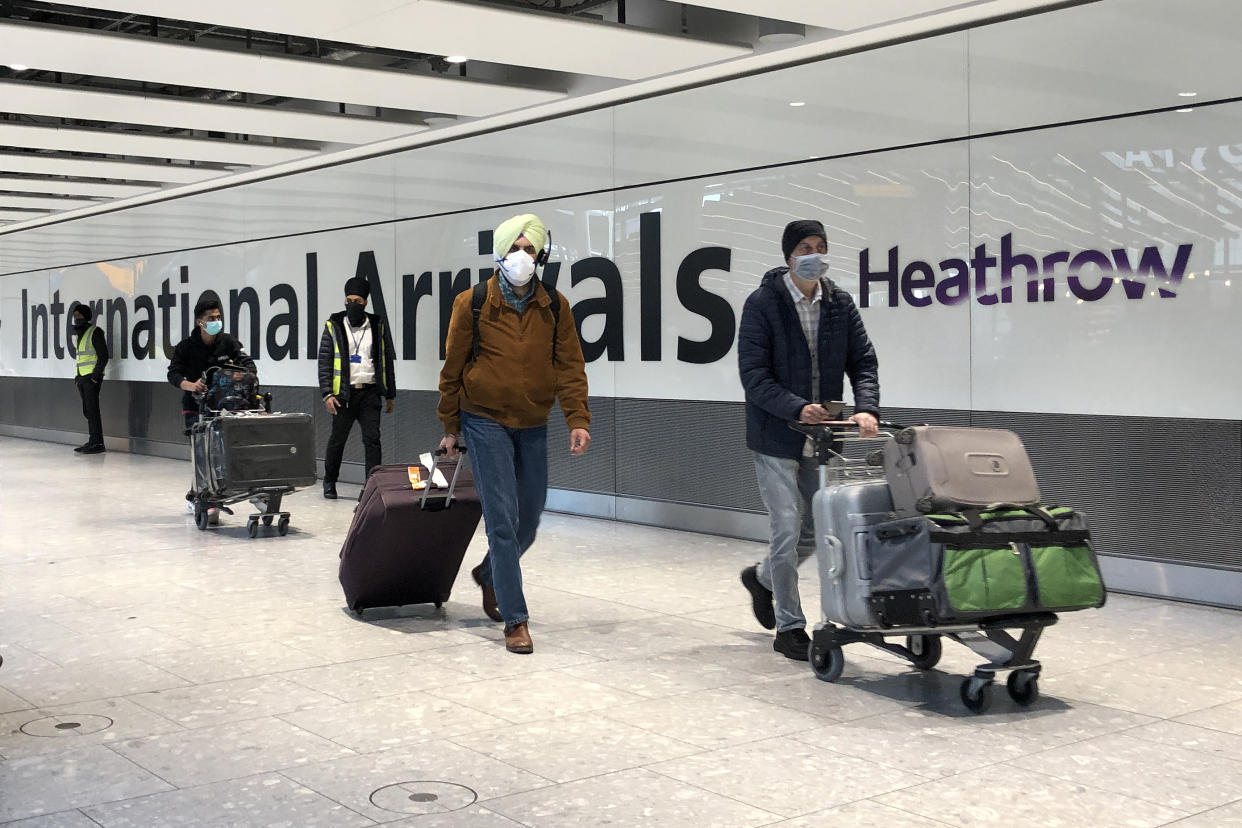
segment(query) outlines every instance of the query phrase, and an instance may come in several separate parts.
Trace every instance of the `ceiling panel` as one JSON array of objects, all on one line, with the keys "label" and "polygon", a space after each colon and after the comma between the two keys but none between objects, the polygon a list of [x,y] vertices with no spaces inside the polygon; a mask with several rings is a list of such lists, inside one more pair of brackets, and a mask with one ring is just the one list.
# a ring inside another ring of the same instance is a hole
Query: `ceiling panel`
[{"label": "ceiling panel", "polygon": [[169,164],[145,163],[27,153],[0,153],[0,172],[84,178],[147,181],[170,183],[191,183],[229,174],[230,171]]},{"label": "ceiling panel", "polygon": [[0,207],[9,208],[35,209],[57,211],[71,208],[92,206],[101,202],[90,199],[66,198],[47,196],[37,196],[7,195],[0,192]]},{"label": "ceiling panel", "polygon": [[895,20],[927,14],[951,8],[973,5],[984,0],[858,0],[819,0],[812,2],[805,0],[685,0],[690,5],[790,21],[832,29],[850,31]]},{"label": "ceiling panel", "polygon": [[[146,96],[103,91],[55,84],[0,82],[0,106],[5,112],[117,123],[124,123],[231,133],[294,138],[315,141],[355,144],[368,143],[424,130],[424,126],[367,118],[309,113],[271,107],[206,102],[161,96]],[[100,73],[111,70],[98,66]]]},{"label": "ceiling panel", "polygon": [[143,185],[96,182],[82,182],[54,179],[29,178],[0,175],[0,191],[57,194],[117,198],[140,194],[158,188],[151,185]]},{"label": "ceiling panel", "polygon": [[[208,5],[196,0],[91,0],[86,6],[122,12],[145,14],[240,28],[256,29],[438,55],[465,55],[475,60],[634,80],[751,54],[749,46],[714,42],[548,12],[439,0],[354,0],[348,4],[299,0],[216,0]],[[790,6],[821,5],[800,0],[785,0]],[[765,9],[750,14],[768,14]]]},{"label": "ceiling panel", "polygon": [[211,140],[98,130],[65,129],[7,122],[0,122],[0,146],[50,149],[66,151],[190,160],[230,164],[267,165],[312,155],[316,151],[248,142]]},{"label": "ceiling panel", "polygon": [[0,22],[0,43],[4,44],[4,62],[24,64],[35,69],[122,78],[167,84],[258,93],[270,95],[475,116],[491,114],[562,99],[566,93],[502,85],[460,78],[353,67],[310,59],[194,47],[183,42],[59,27],[46,27],[24,23]]},{"label": "ceiling panel", "polygon": [[34,218],[40,218],[44,217],[52,212],[51,210],[35,211],[21,211],[0,209],[0,221],[11,222],[18,222],[28,220]]}]

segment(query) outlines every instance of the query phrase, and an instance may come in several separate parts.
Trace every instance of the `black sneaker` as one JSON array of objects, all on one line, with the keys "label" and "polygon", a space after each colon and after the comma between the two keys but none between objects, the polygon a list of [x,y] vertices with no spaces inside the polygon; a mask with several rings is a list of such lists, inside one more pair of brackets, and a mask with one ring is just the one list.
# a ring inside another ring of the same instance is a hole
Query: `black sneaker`
[{"label": "black sneaker", "polygon": [[757,578],[757,566],[750,566],[741,571],[741,581],[751,595],[752,601],[752,609],[759,624],[766,629],[774,629],[776,625],[772,592],[763,586]]},{"label": "black sneaker", "polygon": [[96,443],[85,446],[81,449],[80,453],[84,455],[88,455],[102,453],[106,452],[106,448],[104,444],[100,443]]},{"label": "black sneaker", "polygon": [[325,481],[323,484],[323,496],[327,499],[338,499],[338,494],[335,486],[335,482],[329,482]]},{"label": "black sneaker", "polygon": [[810,639],[804,629],[799,628],[790,630],[777,632],[773,645],[774,651],[783,654],[786,658],[803,661],[807,661]]}]

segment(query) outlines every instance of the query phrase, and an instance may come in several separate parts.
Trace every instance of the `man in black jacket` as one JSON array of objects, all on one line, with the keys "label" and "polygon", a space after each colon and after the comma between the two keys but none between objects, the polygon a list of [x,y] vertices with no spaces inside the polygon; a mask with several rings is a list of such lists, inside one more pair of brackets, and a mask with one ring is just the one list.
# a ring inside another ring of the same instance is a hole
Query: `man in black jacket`
[{"label": "man in black jacket", "polygon": [[[240,341],[224,331],[221,304],[214,294],[206,294],[195,306],[195,329],[176,346],[167,373],[168,382],[183,390],[182,405],[186,435],[198,418],[198,404],[193,394],[207,392],[206,373],[211,367],[233,364],[257,375],[257,369],[252,358],[246,354]],[[193,490],[187,496],[187,512],[193,512]]]},{"label": "man in black jacket", "polygon": [[818,486],[818,466],[806,438],[788,427],[790,422],[821,423],[832,419],[822,403],[841,400],[845,375],[851,379],[855,412],[849,419],[857,423],[860,436],[873,436],[877,431],[879,411],[878,361],[851,296],[825,277],[827,245],[825,227],[814,219],[789,222],[781,239],[786,265],[769,271],[745,303],[739,328],[738,349],[739,371],[745,394],[747,446],[754,452],[759,490],[770,517],[770,554],[759,564],[742,570],[742,582],[750,593],[756,619],[767,629],[777,628],[773,649],[791,659],[807,660],[809,643],[799,597],[797,567],[815,551],[811,500]]},{"label": "man in black jacket", "polygon": [[76,354],[75,383],[82,402],[83,413],[87,421],[89,434],[87,442],[73,450],[84,455],[105,452],[103,438],[99,400],[104,371],[110,356],[104,333],[98,326],[91,324],[92,312],[88,305],[75,304],[72,310],[73,330],[76,336]]},{"label": "man in black jacket", "polygon": [[360,424],[365,456],[365,474],[369,476],[373,468],[382,462],[380,423],[381,398],[385,400],[386,411],[391,414],[395,408],[395,351],[389,327],[383,316],[365,313],[371,287],[365,278],[353,277],[345,282],[345,309],[331,315],[325,324],[318,356],[319,385],[326,410],[333,416],[331,432],[325,455],[324,498],[337,499],[336,483],[339,473],[345,444],[355,421]]}]

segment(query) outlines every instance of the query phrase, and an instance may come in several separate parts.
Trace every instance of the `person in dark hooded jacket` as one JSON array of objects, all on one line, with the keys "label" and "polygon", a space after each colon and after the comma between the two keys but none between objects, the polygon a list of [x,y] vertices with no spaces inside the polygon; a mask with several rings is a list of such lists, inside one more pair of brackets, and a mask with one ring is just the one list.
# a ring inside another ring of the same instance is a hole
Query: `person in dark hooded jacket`
[{"label": "person in dark hooded jacket", "polygon": [[360,425],[363,445],[366,477],[382,460],[380,419],[382,406],[391,414],[395,408],[395,351],[390,330],[384,316],[365,312],[370,290],[370,283],[362,277],[352,277],[345,282],[345,309],[331,315],[325,324],[318,355],[318,380],[326,411],[332,415],[332,428],[325,454],[324,498],[337,499],[336,485],[346,442],[355,421]]},{"label": "person in dark hooded jacket", "polygon": [[773,649],[791,659],[807,660],[809,642],[798,590],[798,566],[815,551],[811,499],[818,486],[818,465],[806,437],[789,427],[790,422],[821,423],[833,419],[822,403],[842,400],[845,376],[851,380],[855,412],[849,419],[857,424],[861,436],[873,436],[877,432],[879,412],[878,361],[856,306],[848,293],[826,278],[827,235],[822,224],[814,219],[789,222],[782,236],[782,250],[787,265],[768,271],[744,304],[738,336],[739,372],[745,395],[747,447],[754,452],[758,487],[770,517],[770,552],[763,561],[742,571],[741,579],[750,594],[755,617],[764,628],[777,630]]}]

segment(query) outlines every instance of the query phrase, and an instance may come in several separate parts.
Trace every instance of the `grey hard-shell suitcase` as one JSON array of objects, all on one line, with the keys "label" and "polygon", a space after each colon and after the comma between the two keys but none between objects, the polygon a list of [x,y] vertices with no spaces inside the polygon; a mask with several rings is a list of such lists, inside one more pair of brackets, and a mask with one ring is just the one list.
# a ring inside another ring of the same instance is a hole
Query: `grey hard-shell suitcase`
[{"label": "grey hard-shell suitcase", "polygon": [[1040,500],[1038,485],[1023,443],[1011,430],[931,426],[917,426],[902,430],[884,444],[883,452],[886,476],[891,490],[895,511],[904,515],[989,507],[1000,504],[1024,506],[1038,504]]},{"label": "grey hard-shell suitcase", "polygon": [[882,478],[820,488],[813,498],[822,611],[826,621],[855,628],[878,628],[879,622],[871,608],[872,572],[868,547],[876,527],[893,519],[893,504],[887,483]]}]

